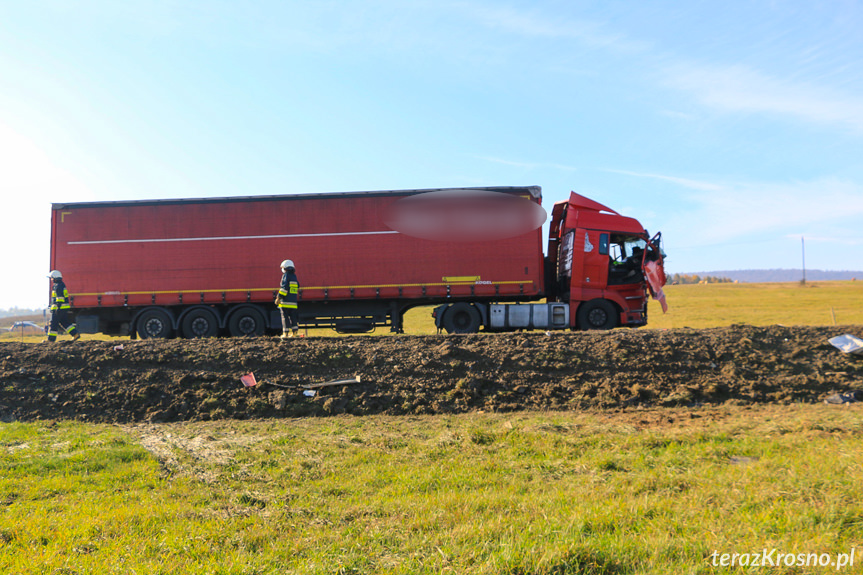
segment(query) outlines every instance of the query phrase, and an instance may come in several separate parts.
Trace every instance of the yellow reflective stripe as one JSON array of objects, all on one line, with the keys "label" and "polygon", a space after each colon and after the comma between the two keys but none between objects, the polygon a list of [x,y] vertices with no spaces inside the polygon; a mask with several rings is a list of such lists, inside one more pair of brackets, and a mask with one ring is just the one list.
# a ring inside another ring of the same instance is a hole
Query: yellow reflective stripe
[{"label": "yellow reflective stripe", "polygon": [[298,307],[298,304],[295,302],[284,302],[279,304],[280,309],[281,308],[288,308],[293,309]]},{"label": "yellow reflective stripe", "polygon": [[287,296],[288,294],[287,290],[281,289],[279,290],[279,294],[283,296]]}]

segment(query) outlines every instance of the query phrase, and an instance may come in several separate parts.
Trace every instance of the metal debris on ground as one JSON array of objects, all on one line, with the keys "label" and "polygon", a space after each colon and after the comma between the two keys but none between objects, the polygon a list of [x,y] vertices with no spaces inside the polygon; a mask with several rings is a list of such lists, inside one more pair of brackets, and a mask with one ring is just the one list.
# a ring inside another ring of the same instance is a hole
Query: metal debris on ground
[{"label": "metal debris on ground", "polygon": [[348,385],[356,383],[360,383],[360,376],[358,375],[353,378],[347,379],[333,380],[321,383],[300,385],[301,388],[309,390],[332,386],[341,385]]},{"label": "metal debris on ground", "polygon": [[863,392],[855,391],[850,392],[833,394],[825,399],[825,403],[832,404],[838,404],[853,403],[859,401],[863,396]]},{"label": "metal debris on ground", "polygon": [[836,348],[846,353],[859,354],[863,354],[863,340],[851,334],[840,335],[827,340]]},{"label": "metal debris on ground", "polygon": [[[304,390],[303,395],[313,398],[316,394],[315,390],[326,387],[341,385],[349,385],[361,382],[360,376],[356,376],[352,378],[332,380],[320,383],[292,385],[284,385],[263,381],[260,383],[284,389],[299,389]],[[254,387],[258,385],[253,371],[240,377],[241,383],[246,387]]]}]

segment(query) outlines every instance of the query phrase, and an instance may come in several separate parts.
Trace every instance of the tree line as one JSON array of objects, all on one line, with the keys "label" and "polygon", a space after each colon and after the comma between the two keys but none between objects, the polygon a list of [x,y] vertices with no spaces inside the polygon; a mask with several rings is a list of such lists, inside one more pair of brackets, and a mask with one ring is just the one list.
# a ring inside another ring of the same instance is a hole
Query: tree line
[{"label": "tree line", "polygon": [[37,309],[35,308],[20,308],[16,306],[11,308],[5,309],[0,309],[0,318],[5,317],[17,317],[22,316],[43,315],[44,309],[42,308]]},{"label": "tree line", "polygon": [[667,283],[676,284],[689,284],[712,283],[734,283],[734,280],[726,277],[708,276],[701,276],[697,274],[682,274],[676,273],[669,276],[670,281]]}]

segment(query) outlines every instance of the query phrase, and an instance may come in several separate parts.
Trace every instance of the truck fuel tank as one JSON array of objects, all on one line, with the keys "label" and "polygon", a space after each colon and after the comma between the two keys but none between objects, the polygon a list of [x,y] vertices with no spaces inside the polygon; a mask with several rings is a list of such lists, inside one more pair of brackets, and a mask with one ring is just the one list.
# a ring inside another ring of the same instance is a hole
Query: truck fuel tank
[{"label": "truck fuel tank", "polygon": [[494,330],[527,329],[563,329],[569,327],[569,305],[562,303],[539,303],[535,304],[493,304],[489,306],[489,329]]}]

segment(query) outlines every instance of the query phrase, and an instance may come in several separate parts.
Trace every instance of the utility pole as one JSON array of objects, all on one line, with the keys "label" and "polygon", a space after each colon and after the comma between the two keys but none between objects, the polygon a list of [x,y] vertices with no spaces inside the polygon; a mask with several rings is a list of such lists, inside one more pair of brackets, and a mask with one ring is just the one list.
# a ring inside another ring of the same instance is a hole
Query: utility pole
[{"label": "utility pole", "polygon": [[806,280],[805,254],[805,243],[804,236],[801,236],[802,263],[802,277],[801,284],[805,286]]}]

